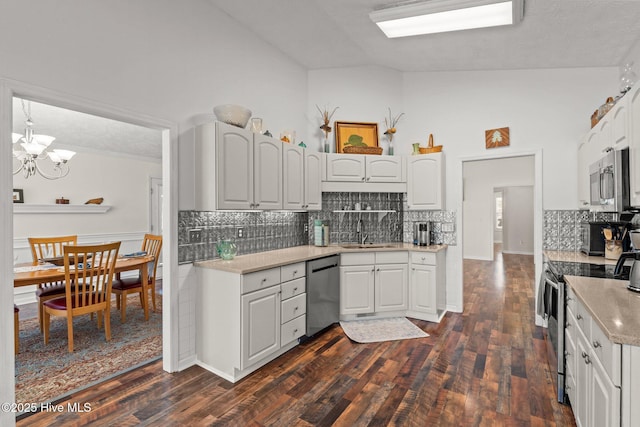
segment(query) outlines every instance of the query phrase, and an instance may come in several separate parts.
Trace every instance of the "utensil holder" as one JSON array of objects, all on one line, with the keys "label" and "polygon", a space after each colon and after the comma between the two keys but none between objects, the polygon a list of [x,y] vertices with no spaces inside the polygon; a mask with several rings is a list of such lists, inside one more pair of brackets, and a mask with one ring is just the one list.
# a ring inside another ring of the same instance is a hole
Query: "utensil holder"
[{"label": "utensil holder", "polygon": [[605,240],[605,249],[604,253],[605,259],[617,260],[622,253],[622,240]]}]

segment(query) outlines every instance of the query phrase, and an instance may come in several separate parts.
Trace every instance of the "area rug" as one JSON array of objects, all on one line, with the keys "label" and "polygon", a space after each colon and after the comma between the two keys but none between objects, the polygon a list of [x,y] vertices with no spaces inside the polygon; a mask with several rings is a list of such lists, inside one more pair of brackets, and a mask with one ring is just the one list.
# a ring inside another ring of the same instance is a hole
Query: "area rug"
[{"label": "area rug", "polygon": [[407,339],[428,337],[429,335],[423,331],[406,318],[402,317],[394,317],[396,318],[375,319],[346,321],[341,321],[340,324],[346,335],[353,341],[360,343],[367,343]]},{"label": "area rug", "polygon": [[144,314],[138,297],[131,296],[127,303],[127,315],[125,324],[120,323],[120,311],[115,309],[115,302],[111,310],[111,339],[108,343],[105,339],[104,328],[98,330],[96,316],[92,321],[89,314],[74,318],[74,353],[69,353],[68,348],[66,318],[51,316],[49,343],[45,347],[43,336],[40,332],[37,318],[20,320],[20,352],[16,357],[16,403],[36,403],[47,402],[83,387],[99,382],[119,373],[160,357],[162,353],[162,319],[161,308],[159,304],[155,313],[150,308],[148,321],[144,321]]}]

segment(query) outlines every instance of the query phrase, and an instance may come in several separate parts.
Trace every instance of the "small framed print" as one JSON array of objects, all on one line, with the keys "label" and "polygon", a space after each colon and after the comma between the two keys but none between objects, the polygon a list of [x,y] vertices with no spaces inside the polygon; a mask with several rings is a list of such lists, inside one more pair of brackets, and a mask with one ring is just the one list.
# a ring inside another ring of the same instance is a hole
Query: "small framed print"
[{"label": "small framed print", "polygon": [[486,130],[485,133],[486,149],[492,148],[510,146],[509,128],[507,127],[502,128]]},{"label": "small framed print", "polygon": [[13,189],[13,203],[24,203],[24,198],[23,189]]},{"label": "small framed print", "polygon": [[377,127],[377,123],[361,122],[335,122],[336,136],[336,153],[343,153],[344,146],[365,147],[379,147]]}]

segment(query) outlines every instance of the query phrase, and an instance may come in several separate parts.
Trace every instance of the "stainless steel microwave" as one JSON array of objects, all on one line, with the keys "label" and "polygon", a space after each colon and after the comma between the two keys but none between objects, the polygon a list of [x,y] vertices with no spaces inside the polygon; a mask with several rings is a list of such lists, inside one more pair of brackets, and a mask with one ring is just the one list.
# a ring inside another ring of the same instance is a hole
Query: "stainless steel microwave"
[{"label": "stainless steel microwave", "polygon": [[622,212],[630,208],[630,192],[629,188],[630,182],[629,153],[629,149],[615,150],[609,148],[601,159],[591,165],[589,169],[590,191],[590,204],[594,207],[601,207],[603,211],[618,212]]}]

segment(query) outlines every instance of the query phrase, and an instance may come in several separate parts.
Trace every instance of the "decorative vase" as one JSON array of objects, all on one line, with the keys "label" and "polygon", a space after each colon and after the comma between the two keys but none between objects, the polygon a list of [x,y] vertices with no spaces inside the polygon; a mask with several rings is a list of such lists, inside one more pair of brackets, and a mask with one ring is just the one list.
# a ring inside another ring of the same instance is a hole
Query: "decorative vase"
[{"label": "decorative vase", "polygon": [[633,61],[624,65],[620,77],[620,92],[624,94],[629,91],[636,81],[637,77],[635,73],[632,68],[633,66]]},{"label": "decorative vase", "polygon": [[220,257],[224,260],[232,260],[237,253],[237,247],[233,241],[229,239],[221,239],[216,246],[217,251]]},{"label": "decorative vase", "polygon": [[414,143],[412,144],[413,150],[412,155],[415,155],[420,154],[419,147],[420,144],[418,143]]}]

